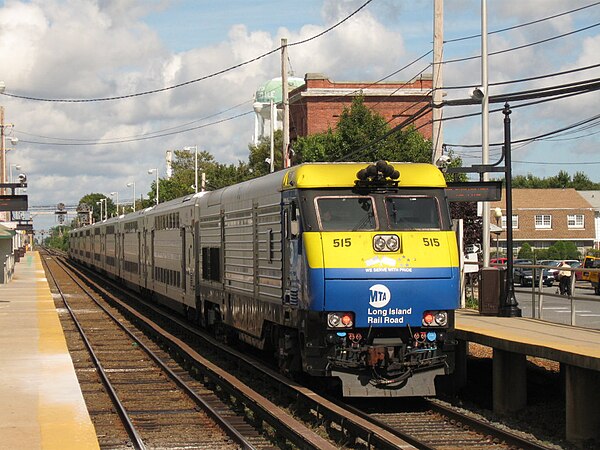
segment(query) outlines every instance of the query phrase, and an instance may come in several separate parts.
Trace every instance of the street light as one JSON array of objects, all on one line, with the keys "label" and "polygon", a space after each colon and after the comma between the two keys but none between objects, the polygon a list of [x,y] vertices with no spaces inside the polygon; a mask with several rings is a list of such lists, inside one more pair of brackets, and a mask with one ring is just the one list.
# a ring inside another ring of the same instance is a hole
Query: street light
[{"label": "street light", "polygon": [[198,147],[196,146],[189,146],[184,148],[185,151],[189,151],[194,150],[195,155],[194,172],[194,185],[195,193],[198,193]]},{"label": "street light", "polygon": [[158,169],[156,168],[152,168],[154,169],[148,169],[148,174],[156,173],[156,205],[160,204],[159,203],[159,188]]},{"label": "street light", "polygon": [[132,211],[135,212],[136,190],[135,192],[135,182],[134,182],[127,183],[126,187],[133,187],[133,200]]},{"label": "street light", "polygon": [[116,208],[117,216],[119,216],[119,199],[118,192],[112,192],[110,193],[111,197],[116,197]]},{"label": "street light", "polygon": [[97,205],[100,205],[100,214],[99,218],[101,222],[103,219],[103,215],[102,200],[101,198],[100,201],[96,202]]}]

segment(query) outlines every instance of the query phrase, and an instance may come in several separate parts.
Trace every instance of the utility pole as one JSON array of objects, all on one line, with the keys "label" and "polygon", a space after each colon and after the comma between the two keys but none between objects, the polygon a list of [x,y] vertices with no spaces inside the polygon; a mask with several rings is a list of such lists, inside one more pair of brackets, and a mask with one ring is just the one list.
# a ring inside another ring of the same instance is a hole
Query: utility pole
[{"label": "utility pole", "polygon": [[0,105],[0,139],[1,137],[0,144],[0,183],[6,183],[6,167],[5,160],[6,156],[5,143],[5,134],[4,111],[4,107]]},{"label": "utility pole", "polygon": [[[4,109],[3,106],[0,106],[0,183],[6,183],[6,160],[5,137]],[[0,212],[0,221],[6,221],[10,220],[10,213],[6,212]],[[4,194],[5,190],[0,188],[0,194]]]},{"label": "utility pole", "polygon": [[[481,70],[483,98],[482,99],[482,164],[486,166],[489,162],[489,104],[488,81],[488,59],[487,36],[487,0],[481,0]],[[482,214],[483,236],[483,267],[489,267],[490,261],[490,206],[489,202],[483,202]],[[485,172],[482,175],[482,181],[489,181],[489,174]]]},{"label": "utility pole", "polygon": [[277,118],[277,111],[272,97],[270,100],[270,173],[274,172],[275,168],[274,140],[274,135],[275,127],[274,125]]},{"label": "utility pole", "polygon": [[281,57],[282,87],[282,96],[283,118],[283,146],[282,150],[283,162],[283,168],[290,167],[288,150],[289,146],[289,118],[288,87],[287,64],[288,55],[287,54],[287,38],[281,38],[281,46],[282,50]]},{"label": "utility pole", "polygon": [[434,0],[434,8],[433,49],[433,78],[432,83],[433,92],[432,96],[433,104],[432,120],[433,118],[432,141],[433,146],[432,159],[432,163],[435,164],[442,154],[443,146],[442,108],[440,107],[442,100],[443,72],[442,62],[443,54],[443,0]]}]

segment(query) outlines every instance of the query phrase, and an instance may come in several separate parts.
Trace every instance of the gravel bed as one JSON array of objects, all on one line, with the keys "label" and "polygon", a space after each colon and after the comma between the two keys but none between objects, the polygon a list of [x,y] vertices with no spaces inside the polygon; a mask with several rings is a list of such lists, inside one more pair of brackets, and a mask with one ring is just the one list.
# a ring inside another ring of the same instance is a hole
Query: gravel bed
[{"label": "gravel bed", "polygon": [[527,408],[509,416],[501,416],[494,413],[492,403],[492,348],[469,342],[468,357],[467,387],[461,390],[457,399],[444,399],[453,405],[471,411],[491,422],[504,425],[509,428],[534,437],[550,448],[570,450],[578,448],[565,441],[565,420],[566,416],[564,390],[559,363],[541,358],[527,357]]}]

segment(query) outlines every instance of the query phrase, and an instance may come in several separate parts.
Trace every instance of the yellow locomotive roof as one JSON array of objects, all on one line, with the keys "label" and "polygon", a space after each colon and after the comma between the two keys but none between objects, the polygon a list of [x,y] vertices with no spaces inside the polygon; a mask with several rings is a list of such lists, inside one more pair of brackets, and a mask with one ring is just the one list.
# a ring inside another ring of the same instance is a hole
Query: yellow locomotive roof
[{"label": "yellow locomotive roof", "polygon": [[[307,163],[290,168],[283,177],[282,184],[282,189],[305,188],[322,188],[345,187],[353,187],[357,178],[357,172],[372,163]],[[446,183],[442,172],[434,165],[422,163],[395,163],[390,163],[400,174],[397,186],[406,187],[446,187]]]}]

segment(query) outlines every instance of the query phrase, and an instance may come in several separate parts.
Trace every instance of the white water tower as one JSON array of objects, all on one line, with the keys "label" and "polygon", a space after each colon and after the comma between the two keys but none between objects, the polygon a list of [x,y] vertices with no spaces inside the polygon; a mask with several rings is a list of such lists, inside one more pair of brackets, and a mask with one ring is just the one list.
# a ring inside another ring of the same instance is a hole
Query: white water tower
[{"label": "white water tower", "polygon": [[[261,138],[270,137],[270,129],[277,130],[282,128],[282,77],[277,77],[268,81],[257,89],[253,106],[255,113],[255,128],[253,138],[253,144],[257,146]],[[304,85],[304,78],[288,77],[288,83],[289,91]],[[275,118],[271,128],[271,121],[272,116]]]}]

